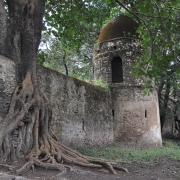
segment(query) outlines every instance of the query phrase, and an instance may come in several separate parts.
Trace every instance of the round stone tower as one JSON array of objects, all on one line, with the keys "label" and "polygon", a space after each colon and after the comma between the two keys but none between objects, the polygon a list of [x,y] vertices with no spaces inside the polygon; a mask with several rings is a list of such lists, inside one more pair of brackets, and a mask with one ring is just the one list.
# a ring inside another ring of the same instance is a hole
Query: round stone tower
[{"label": "round stone tower", "polygon": [[99,44],[95,47],[94,52],[93,65],[94,63],[94,79],[102,79],[103,82],[107,82],[109,84],[111,91],[113,108],[112,106],[112,116],[114,116],[114,136],[115,142],[130,145],[141,147],[149,147],[158,146],[162,144],[160,128],[159,109],[157,92],[155,90],[149,95],[144,96],[141,88],[145,80],[146,79],[140,78],[135,78],[132,73],[133,64],[137,58],[139,58],[141,54],[141,50],[137,43],[137,38],[138,36],[136,32],[138,25],[136,22],[129,17],[121,15],[112,20],[107,24],[103,28],[99,36],[98,40]]}]

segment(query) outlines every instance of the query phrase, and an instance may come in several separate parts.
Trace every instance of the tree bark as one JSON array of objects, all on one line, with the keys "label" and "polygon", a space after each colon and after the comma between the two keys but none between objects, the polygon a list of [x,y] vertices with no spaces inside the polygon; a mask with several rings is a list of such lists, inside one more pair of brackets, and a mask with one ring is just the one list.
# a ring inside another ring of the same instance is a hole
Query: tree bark
[{"label": "tree bark", "polygon": [[[170,80],[168,77],[166,81],[166,86],[164,98],[163,103],[162,105],[163,109],[160,116],[161,126],[161,133],[165,122],[166,114],[168,106],[169,95],[170,91]],[[159,99],[161,97],[160,95]]]},{"label": "tree bark", "polygon": [[64,50],[63,60],[63,64],[65,69],[65,74],[68,75],[69,73],[68,72],[68,68],[66,62],[66,51]]},{"label": "tree bark", "polygon": [[0,46],[1,54],[4,55],[5,55],[6,46],[7,32],[7,21],[6,12],[4,8],[4,1],[2,0],[0,0]]}]

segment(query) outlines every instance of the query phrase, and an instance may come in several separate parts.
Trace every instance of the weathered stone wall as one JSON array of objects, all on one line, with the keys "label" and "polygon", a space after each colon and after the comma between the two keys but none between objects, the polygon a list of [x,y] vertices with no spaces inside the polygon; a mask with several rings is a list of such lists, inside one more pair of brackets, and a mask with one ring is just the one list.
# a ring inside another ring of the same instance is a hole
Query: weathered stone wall
[{"label": "weathered stone wall", "polygon": [[8,112],[10,102],[12,94],[14,90],[16,82],[15,79],[15,67],[14,63],[10,60],[6,58],[5,57],[0,55],[0,120],[5,117],[5,116]]},{"label": "weathered stone wall", "polygon": [[111,62],[115,57],[119,57],[122,59],[123,75],[123,82],[120,84],[123,86],[127,86],[142,85],[145,79],[141,78],[135,78],[132,74],[132,65],[135,61],[140,55],[141,50],[140,49],[137,45],[137,43],[135,39],[127,38],[121,38],[108,42],[101,43],[98,47],[95,48],[94,53],[94,57],[93,61],[94,67],[94,78],[98,79],[102,79],[105,82],[112,83],[112,75]]},{"label": "weathered stone wall", "polygon": [[105,144],[113,142],[113,124],[110,93],[101,88],[85,82],[69,77],[43,67],[38,66],[38,75],[44,92],[51,104],[53,112],[53,116],[52,127],[59,140],[68,145],[75,146],[83,146],[99,144]]},{"label": "weathered stone wall", "polygon": [[[75,146],[85,146],[99,144],[107,144],[113,142],[115,136],[115,141],[127,144],[141,146],[155,146],[161,144],[161,140],[159,118],[159,112],[157,96],[156,92],[155,92],[149,96],[143,96],[143,92],[140,90],[140,86],[121,86],[120,83],[115,84],[111,84],[112,99],[110,93],[101,88],[85,82],[69,77],[43,67],[38,66],[38,75],[42,89],[50,103],[53,111],[52,129],[57,136],[59,141],[68,145]],[[0,56],[0,117],[1,119],[7,114],[10,101],[15,85],[15,67],[12,61]],[[110,103],[113,99],[113,105]]]},{"label": "weathered stone wall", "polygon": [[160,146],[162,143],[160,127],[159,111],[158,98],[157,94],[155,90],[152,94],[144,96],[141,87],[117,87],[112,85],[113,108],[114,112],[114,122],[115,120],[114,128],[114,137],[116,142],[123,144],[136,146],[141,147],[147,147]]},{"label": "weathered stone wall", "polygon": [[[111,107],[111,100],[110,93],[106,91],[101,87],[97,87],[93,85],[61,74],[46,68],[38,66],[38,75],[42,89],[50,103],[53,111],[52,128],[58,138],[58,140],[65,144],[73,146],[85,146],[99,144],[107,144],[113,142],[113,123]],[[11,97],[16,84],[15,73],[15,67],[14,62],[0,55],[0,120],[5,117],[8,112]],[[15,138],[18,140],[18,137]]]}]

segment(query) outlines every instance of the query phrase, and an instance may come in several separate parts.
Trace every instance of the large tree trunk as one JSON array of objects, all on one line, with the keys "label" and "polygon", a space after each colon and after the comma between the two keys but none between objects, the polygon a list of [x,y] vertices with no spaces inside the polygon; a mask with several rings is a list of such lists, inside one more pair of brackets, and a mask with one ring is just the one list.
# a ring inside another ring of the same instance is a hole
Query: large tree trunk
[{"label": "large tree trunk", "polygon": [[[45,0],[36,1],[20,0],[7,0],[8,12],[5,11],[4,6],[4,1],[0,0],[0,6],[1,10],[0,23],[1,23],[0,27],[1,37],[0,41],[2,42],[0,50],[0,54],[4,56],[9,58],[15,62],[16,68],[17,86],[13,94],[11,103],[8,114],[5,119],[1,122],[0,141],[0,146],[2,143],[4,150],[6,146],[8,147],[8,151],[5,151],[5,158],[6,160],[10,155],[14,160],[15,156],[20,156],[21,152],[26,153],[33,144],[33,135],[29,132],[32,132],[34,121],[33,117],[39,110],[39,99],[42,99],[39,97],[39,91],[37,83],[36,68],[36,54],[39,44],[41,36],[42,24],[42,20],[44,12]],[[12,146],[11,139],[6,135],[10,136],[15,129],[19,131],[19,143],[16,152],[10,153],[15,150]],[[22,120],[26,122],[30,115],[32,120],[28,123],[20,122]],[[18,126],[18,124],[25,124],[25,126]],[[33,108],[36,103],[36,109]],[[8,141],[9,145],[7,145]]]},{"label": "large tree trunk", "polygon": [[[165,93],[162,105],[162,110],[160,115],[161,127],[161,133],[165,122],[167,110],[168,108],[168,103],[170,91],[170,82],[169,78],[167,78],[166,83]],[[161,97],[160,95],[159,98]]]},{"label": "large tree trunk", "polygon": [[[8,12],[5,11],[4,6],[4,0],[0,0],[0,54],[14,61],[16,65],[17,85],[14,91],[7,116],[0,123],[0,143],[1,157],[4,157],[4,160],[19,158],[23,155],[27,155],[26,158],[29,161],[18,171],[22,171],[31,167],[33,167],[33,165],[60,170],[65,173],[67,167],[71,168],[63,163],[72,163],[87,167],[106,168],[111,172],[115,174],[116,173],[111,163],[101,159],[97,159],[86,157],[71,149],[59,143],[53,134],[50,128],[51,116],[51,110],[47,100],[43,94],[38,84],[36,72],[36,54],[40,42],[42,26],[42,22],[45,6],[45,0],[7,0]],[[18,143],[16,147],[13,146],[12,137],[18,130]]]}]

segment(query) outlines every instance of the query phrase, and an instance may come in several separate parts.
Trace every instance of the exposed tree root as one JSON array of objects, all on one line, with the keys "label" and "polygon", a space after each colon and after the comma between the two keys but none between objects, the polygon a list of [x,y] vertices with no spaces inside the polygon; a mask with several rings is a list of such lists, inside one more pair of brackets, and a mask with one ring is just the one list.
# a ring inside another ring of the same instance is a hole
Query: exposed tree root
[{"label": "exposed tree root", "polygon": [[14,166],[5,164],[0,164],[1,168],[2,167],[8,168],[8,170],[12,171],[16,168]]},{"label": "exposed tree root", "polygon": [[114,167],[114,169],[115,169],[126,172],[127,173],[129,173],[128,169],[121,167]]},{"label": "exposed tree root", "polygon": [[44,143],[41,144],[40,148],[36,150],[32,149],[31,153],[27,156],[28,161],[22,168],[17,171],[20,172],[27,170],[34,165],[48,169],[51,169],[60,170],[62,174],[66,173],[66,168],[70,169],[72,172],[72,168],[66,165],[66,164],[70,164],[79,165],[84,167],[97,168],[104,168],[108,170],[110,172],[114,174],[117,174],[115,170],[113,169],[121,170],[125,172],[128,172],[128,170],[124,168],[116,167],[115,167],[113,162],[112,164],[106,160],[98,159],[84,156],[73,150],[59,143],[53,139],[48,139],[47,137],[46,142],[46,147]]},{"label": "exposed tree root", "polygon": [[33,81],[31,75],[27,73],[26,77],[22,83],[18,85],[13,94],[11,103],[9,113],[6,117],[3,122],[3,131],[0,132],[4,135],[8,133],[12,135],[15,130],[18,130],[18,139],[19,137],[18,145],[14,149],[9,139],[6,135],[2,143],[2,148],[5,153],[5,147],[10,149],[6,154],[7,157],[14,153],[18,159],[22,153],[27,154],[29,148],[32,149],[28,155],[26,156],[27,162],[24,166],[16,171],[20,172],[29,170],[31,167],[34,171],[34,165],[48,169],[53,169],[61,171],[62,174],[66,172],[68,168],[72,172],[72,168],[66,164],[72,164],[81,166],[85,167],[98,168],[104,168],[113,174],[117,174],[115,169],[129,172],[124,168],[115,167],[115,163],[103,159],[84,156],[68,147],[58,142],[56,138],[53,134],[50,128],[51,116],[51,111],[44,95],[39,93],[39,89],[35,86]]}]

